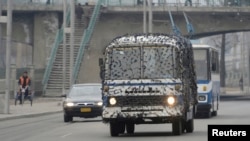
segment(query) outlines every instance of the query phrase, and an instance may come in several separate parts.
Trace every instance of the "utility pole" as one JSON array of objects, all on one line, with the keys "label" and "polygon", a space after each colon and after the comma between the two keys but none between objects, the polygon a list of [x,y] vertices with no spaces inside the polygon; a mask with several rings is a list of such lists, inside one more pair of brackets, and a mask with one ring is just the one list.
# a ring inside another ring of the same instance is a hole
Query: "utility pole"
[{"label": "utility pole", "polygon": [[67,24],[66,26],[67,19],[66,21],[67,15],[67,0],[63,0],[63,76],[62,89],[63,87],[62,93],[65,94],[65,89],[66,73],[66,34],[67,28],[66,30]]},{"label": "utility pole", "polygon": [[245,88],[244,88],[246,83],[245,70],[246,69],[245,64],[245,49],[243,43],[244,43],[243,36],[243,34],[245,33],[241,32],[241,39],[240,43],[241,51],[241,76],[243,80],[243,85],[242,83],[243,87],[243,92],[242,90],[243,94],[245,92]]},{"label": "utility pole", "polygon": [[5,114],[9,114],[9,105],[10,89],[10,62],[11,48],[11,44],[12,28],[12,0],[8,0],[7,7],[7,28],[6,45],[6,88],[5,93],[6,91],[5,96],[5,107],[4,112]]},{"label": "utility pole", "polygon": [[75,1],[73,0],[71,0],[71,4],[70,5],[71,9],[71,13],[69,14],[71,14],[70,33],[70,87],[73,83],[74,85],[74,77],[73,73],[74,69],[74,38],[75,22]]},{"label": "utility pole", "polygon": [[221,87],[223,90],[224,93],[225,81],[225,48],[226,36],[224,32],[222,35],[221,50],[220,66],[220,83]]},{"label": "utility pole", "polygon": [[[243,44],[246,46],[247,52],[246,58],[247,60],[247,69],[246,73],[247,71],[247,77],[248,75],[247,79],[247,83],[248,81],[247,86],[247,94],[249,94],[250,82],[250,52],[249,48],[250,50],[248,43],[248,38],[249,37],[245,36],[243,36],[244,40],[243,39],[244,43],[246,40],[247,43]],[[247,41],[245,38],[247,37]],[[244,33],[247,34],[249,33]]]},{"label": "utility pole", "polygon": [[149,8],[148,6],[149,12],[149,20],[148,18],[149,22],[149,31],[147,32],[152,33],[152,25],[153,19],[152,6],[152,0],[148,0],[148,4]]},{"label": "utility pole", "polygon": [[146,0],[143,0],[143,33],[147,33],[147,11],[146,6],[147,8],[146,4]]}]

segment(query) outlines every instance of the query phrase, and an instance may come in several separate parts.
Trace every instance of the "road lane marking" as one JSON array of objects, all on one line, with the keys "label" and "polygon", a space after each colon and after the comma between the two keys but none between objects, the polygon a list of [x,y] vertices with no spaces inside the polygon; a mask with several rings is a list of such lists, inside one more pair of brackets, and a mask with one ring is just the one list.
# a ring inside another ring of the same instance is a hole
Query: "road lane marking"
[{"label": "road lane marking", "polygon": [[66,134],[60,137],[63,138],[64,138],[72,134],[73,133],[70,133]]}]

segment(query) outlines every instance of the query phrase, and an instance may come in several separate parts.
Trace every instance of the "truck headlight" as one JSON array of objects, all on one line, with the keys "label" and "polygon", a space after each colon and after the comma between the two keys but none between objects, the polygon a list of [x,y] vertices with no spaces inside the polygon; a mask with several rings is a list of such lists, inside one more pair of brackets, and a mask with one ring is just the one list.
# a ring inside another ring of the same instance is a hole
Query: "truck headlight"
[{"label": "truck headlight", "polygon": [[116,100],[114,97],[110,98],[109,101],[110,105],[115,105],[117,101]]},{"label": "truck headlight", "polygon": [[167,104],[167,105],[172,106],[176,103],[176,98],[173,96],[168,96],[166,100]]}]

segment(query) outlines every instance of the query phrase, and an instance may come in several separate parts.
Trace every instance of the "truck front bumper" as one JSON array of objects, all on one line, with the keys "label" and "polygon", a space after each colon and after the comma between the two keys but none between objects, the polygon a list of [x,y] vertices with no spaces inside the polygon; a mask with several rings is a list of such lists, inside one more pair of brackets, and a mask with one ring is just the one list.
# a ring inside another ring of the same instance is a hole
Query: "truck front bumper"
[{"label": "truck front bumper", "polygon": [[141,119],[145,119],[162,118],[166,118],[179,117],[183,115],[183,106],[179,106],[181,105],[173,107],[161,106],[150,106],[136,107],[130,108],[132,107],[104,107],[103,111],[102,116],[105,121],[114,120],[126,120]]}]

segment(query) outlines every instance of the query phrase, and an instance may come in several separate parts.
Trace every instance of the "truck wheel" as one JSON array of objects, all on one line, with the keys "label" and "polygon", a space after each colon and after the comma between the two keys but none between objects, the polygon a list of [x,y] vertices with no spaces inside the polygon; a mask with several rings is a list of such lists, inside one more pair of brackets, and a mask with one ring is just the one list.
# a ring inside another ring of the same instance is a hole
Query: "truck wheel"
[{"label": "truck wheel", "polygon": [[191,119],[187,121],[186,124],[186,132],[188,133],[192,133],[194,129],[194,123],[193,119]]},{"label": "truck wheel", "polygon": [[175,120],[172,124],[172,131],[174,135],[181,135],[182,131],[183,131],[182,128],[182,120]]},{"label": "truck wheel", "polygon": [[135,125],[134,123],[126,123],[126,132],[129,134],[133,134],[134,133]]},{"label": "truck wheel", "polygon": [[69,116],[65,114],[64,117],[64,122],[69,122],[73,121],[73,117],[71,116]]},{"label": "truck wheel", "polygon": [[126,123],[123,122],[119,123],[120,127],[120,132],[118,133],[123,134],[125,133],[125,124]]},{"label": "truck wheel", "polygon": [[187,124],[185,120],[182,120],[182,133],[185,133],[186,128]]},{"label": "truck wheel", "polygon": [[120,131],[119,124],[116,122],[111,122],[110,125],[110,135],[114,137],[114,136],[118,136]]}]

